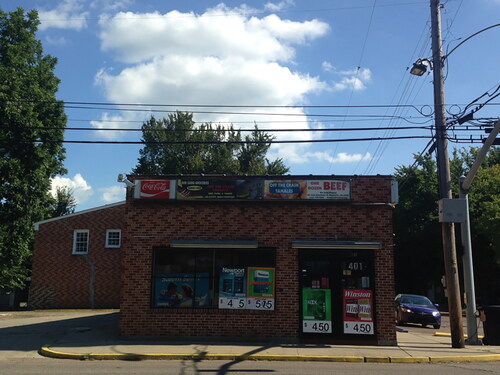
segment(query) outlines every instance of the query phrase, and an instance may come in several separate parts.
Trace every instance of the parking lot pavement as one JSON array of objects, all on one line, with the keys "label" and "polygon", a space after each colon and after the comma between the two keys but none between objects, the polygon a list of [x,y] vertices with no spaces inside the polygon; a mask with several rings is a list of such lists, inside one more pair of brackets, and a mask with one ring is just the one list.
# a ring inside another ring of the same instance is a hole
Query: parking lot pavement
[{"label": "parking lot pavement", "polygon": [[41,346],[52,346],[65,337],[87,330],[93,330],[105,336],[118,336],[118,310],[38,310],[31,311],[0,312],[0,358],[30,358],[39,357],[38,351]]}]

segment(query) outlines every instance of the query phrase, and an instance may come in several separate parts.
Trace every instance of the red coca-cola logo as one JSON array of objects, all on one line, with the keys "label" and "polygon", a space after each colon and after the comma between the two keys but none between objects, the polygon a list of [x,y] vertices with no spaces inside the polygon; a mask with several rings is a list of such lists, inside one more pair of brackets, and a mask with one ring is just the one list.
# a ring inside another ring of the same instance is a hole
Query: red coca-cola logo
[{"label": "red coca-cola logo", "polygon": [[170,181],[166,180],[146,180],[142,181],[141,180],[140,197],[142,199],[152,199],[150,198],[159,199],[169,199],[170,195]]}]

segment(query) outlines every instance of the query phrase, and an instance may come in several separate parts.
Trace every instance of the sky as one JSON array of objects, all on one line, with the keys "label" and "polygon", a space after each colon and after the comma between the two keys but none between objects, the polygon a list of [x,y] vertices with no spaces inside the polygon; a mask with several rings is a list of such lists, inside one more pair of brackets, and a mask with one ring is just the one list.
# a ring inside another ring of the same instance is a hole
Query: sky
[{"label": "sky", "polygon": [[[18,1],[4,0],[0,5],[2,11],[38,9],[41,23],[37,35],[46,53],[58,58],[55,73],[61,81],[57,98],[65,102],[67,118],[66,141],[141,141],[141,124],[151,117],[161,118],[176,110],[193,112],[196,123],[210,122],[248,130],[256,126],[276,136],[276,141],[304,141],[300,143],[275,143],[268,153],[269,159],[282,158],[292,175],[392,175],[397,167],[413,165],[414,155],[425,151],[432,135],[433,115],[433,87],[432,72],[419,77],[410,74],[409,69],[418,58],[432,58],[429,0],[320,0],[247,1],[108,0]],[[499,22],[500,0],[442,0],[442,30],[445,59],[445,101],[449,120],[481,107],[473,116],[478,120],[463,130],[452,128],[449,136],[476,140],[474,144],[449,142],[450,149],[481,145],[478,141],[485,133],[473,125],[498,116],[500,98],[495,98],[500,82],[500,26],[480,33],[453,49],[469,36]],[[125,198],[125,185],[117,182],[118,173],[131,173],[139,156],[140,144],[66,143],[65,167],[68,173],[53,180],[53,189],[62,185],[68,186],[77,200],[77,211],[120,201]]]}]

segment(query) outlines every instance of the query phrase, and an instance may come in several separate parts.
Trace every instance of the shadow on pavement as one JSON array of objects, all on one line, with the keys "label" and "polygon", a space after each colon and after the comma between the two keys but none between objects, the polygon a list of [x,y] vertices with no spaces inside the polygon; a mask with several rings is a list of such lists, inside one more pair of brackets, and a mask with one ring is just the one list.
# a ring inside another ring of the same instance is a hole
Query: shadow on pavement
[{"label": "shadow on pavement", "polygon": [[[35,351],[44,346],[50,346],[61,341],[68,341],[68,345],[73,341],[75,346],[99,345],[103,340],[118,339],[118,326],[119,312],[66,319],[62,316],[61,320],[44,321],[28,324],[22,323],[27,319],[12,319],[7,321],[10,326],[5,327],[3,323],[0,332],[0,351]],[[42,316],[38,317],[34,314],[28,317],[32,320],[42,320],[48,316]]]}]

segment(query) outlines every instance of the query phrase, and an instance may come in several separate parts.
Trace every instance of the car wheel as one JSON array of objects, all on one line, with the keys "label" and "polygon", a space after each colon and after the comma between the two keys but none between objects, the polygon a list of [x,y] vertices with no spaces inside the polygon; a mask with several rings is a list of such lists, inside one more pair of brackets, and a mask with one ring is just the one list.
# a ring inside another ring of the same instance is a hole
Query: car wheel
[{"label": "car wheel", "polygon": [[440,329],[440,325],[438,324],[434,324],[433,327],[435,329]]}]

